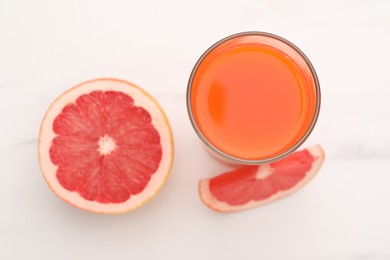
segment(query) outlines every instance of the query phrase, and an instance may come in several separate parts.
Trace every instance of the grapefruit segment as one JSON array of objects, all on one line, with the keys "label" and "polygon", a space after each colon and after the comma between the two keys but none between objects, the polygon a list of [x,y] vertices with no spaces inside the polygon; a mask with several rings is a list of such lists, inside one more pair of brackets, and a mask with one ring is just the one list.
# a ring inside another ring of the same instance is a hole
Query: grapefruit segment
[{"label": "grapefruit segment", "polygon": [[321,146],[317,145],[300,151],[295,152],[285,158],[273,163],[253,166],[252,165],[242,166],[232,171],[224,173],[211,179],[207,179],[199,181],[199,192],[201,199],[205,205],[214,210],[222,212],[230,212],[239,211],[256,207],[266,204],[281,198],[285,197],[298,190],[311,180],[318,172],[324,160],[324,152]]},{"label": "grapefruit segment", "polygon": [[118,213],[128,211],[142,205],[156,193],[165,181],[169,173],[173,158],[173,140],[170,127],[167,119],[161,108],[154,99],[140,88],[131,83],[115,79],[98,79],[82,83],[63,94],[50,107],[43,120],[39,138],[39,159],[43,175],[51,188],[58,196],[67,202],[79,208],[98,213]]}]

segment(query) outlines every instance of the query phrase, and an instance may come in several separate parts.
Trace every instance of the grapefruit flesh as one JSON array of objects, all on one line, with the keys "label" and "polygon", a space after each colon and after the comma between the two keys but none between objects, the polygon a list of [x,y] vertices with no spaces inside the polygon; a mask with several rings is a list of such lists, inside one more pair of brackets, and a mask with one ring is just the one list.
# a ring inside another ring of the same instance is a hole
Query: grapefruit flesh
[{"label": "grapefruit flesh", "polygon": [[214,210],[222,212],[230,212],[239,211],[256,207],[266,204],[281,198],[285,197],[298,190],[312,179],[320,169],[324,159],[324,153],[321,147],[319,145],[295,152],[287,157],[273,163],[253,166],[253,165],[242,166],[232,171],[224,173],[214,178],[199,181],[199,191],[201,199],[205,205]]},{"label": "grapefruit flesh", "polygon": [[167,119],[161,108],[154,99],[140,88],[131,83],[115,79],[98,79],[82,83],[60,96],[48,110],[42,123],[39,139],[39,158],[42,171],[45,178],[52,190],[61,198],[67,202],[79,208],[98,213],[117,213],[129,211],[143,204],[156,193],[165,181],[169,173],[173,158],[173,140],[170,127]]}]

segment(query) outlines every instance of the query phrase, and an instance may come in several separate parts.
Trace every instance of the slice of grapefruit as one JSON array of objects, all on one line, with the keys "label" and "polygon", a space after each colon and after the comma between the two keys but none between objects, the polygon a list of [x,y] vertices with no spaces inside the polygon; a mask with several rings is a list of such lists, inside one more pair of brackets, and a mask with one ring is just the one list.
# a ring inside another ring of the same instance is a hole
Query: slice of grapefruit
[{"label": "slice of grapefruit", "polygon": [[131,83],[122,80],[112,79],[97,79],[82,83],[61,95],[50,107],[43,120],[39,137],[39,160],[43,175],[53,192],[65,201],[76,207],[89,211],[99,213],[119,213],[129,211],[143,204],[156,194],[167,178],[170,170],[173,158],[173,139],[168,121],[162,109],[152,97],[140,88]]},{"label": "slice of grapefruit", "polygon": [[222,212],[230,212],[239,211],[256,207],[266,204],[281,198],[285,197],[298,190],[312,179],[320,169],[324,159],[324,153],[321,147],[317,145],[294,153],[285,158],[273,163],[256,166],[242,166],[235,170],[225,173],[213,178],[199,181],[199,191],[201,199],[205,205],[214,210]]}]

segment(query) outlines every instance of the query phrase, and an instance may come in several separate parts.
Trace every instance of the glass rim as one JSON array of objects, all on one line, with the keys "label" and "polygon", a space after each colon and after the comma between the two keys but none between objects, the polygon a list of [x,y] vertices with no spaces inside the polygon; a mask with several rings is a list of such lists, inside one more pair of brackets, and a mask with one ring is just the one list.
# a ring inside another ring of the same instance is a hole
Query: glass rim
[{"label": "glass rim", "polygon": [[[228,161],[240,164],[255,165],[273,162],[281,159],[287,156],[299,148],[306,140],[309,137],[315,126],[319,115],[321,103],[321,96],[320,85],[317,74],[312,64],[306,55],[294,44],[284,38],[274,34],[258,31],[248,31],[234,34],[226,37],[218,41],[208,48],[200,57],[195,64],[190,75],[187,86],[186,101],[188,115],[192,125],[197,135],[209,150]],[[207,139],[199,128],[193,114],[191,103],[191,94],[193,81],[199,67],[205,58],[215,49],[222,44],[235,38],[241,37],[244,36],[260,36],[272,38],[285,44],[291,48],[302,58],[309,68],[311,75],[313,78],[316,96],[315,112],[309,127],[303,136],[295,144],[285,151],[275,156],[263,159],[247,159],[236,157],[224,152],[216,147]]]}]

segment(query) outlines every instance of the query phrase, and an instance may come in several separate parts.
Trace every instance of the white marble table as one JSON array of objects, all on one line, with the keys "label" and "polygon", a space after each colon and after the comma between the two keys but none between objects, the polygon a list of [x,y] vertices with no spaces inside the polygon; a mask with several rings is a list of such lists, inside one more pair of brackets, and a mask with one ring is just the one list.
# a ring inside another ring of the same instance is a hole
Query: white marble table
[{"label": "white marble table", "polygon": [[[386,0],[360,1],[347,0],[311,1],[182,1],[48,1],[0,0],[0,134],[2,142],[0,149],[0,259],[276,259],[375,259],[390,259],[390,49],[390,2]],[[196,182],[201,178],[210,177],[226,169],[208,156],[191,128],[185,109],[185,93],[187,80],[193,65],[205,49],[224,36],[247,30],[266,31],[281,35],[295,43],[309,56],[318,72],[322,87],[323,103],[318,125],[305,145],[321,143],[327,152],[326,163],[318,176],[300,192],[284,200],[256,209],[237,214],[223,215],[211,211],[199,201]],[[41,120],[51,101],[68,88],[84,80],[105,76],[116,77],[132,81],[145,88],[159,100],[169,116],[174,131],[176,155],[171,177],[160,193],[147,205],[129,214],[114,216],[94,215],[69,206],[52,194],[41,176],[37,159],[37,137]]]}]

